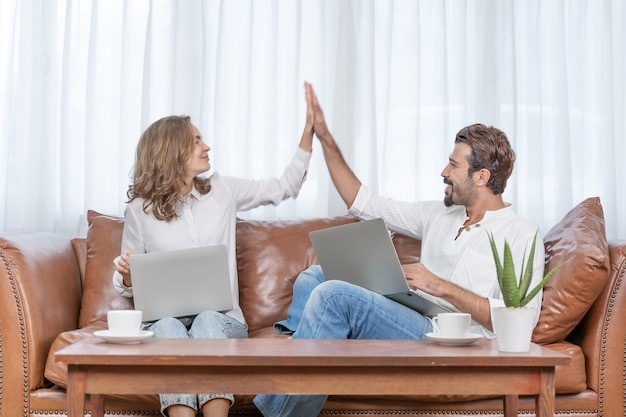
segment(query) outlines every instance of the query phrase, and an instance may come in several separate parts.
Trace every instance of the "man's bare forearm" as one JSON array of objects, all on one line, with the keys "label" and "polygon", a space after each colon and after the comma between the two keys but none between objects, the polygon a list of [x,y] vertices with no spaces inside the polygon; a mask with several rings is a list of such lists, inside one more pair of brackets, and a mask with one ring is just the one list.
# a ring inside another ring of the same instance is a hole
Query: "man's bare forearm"
[{"label": "man's bare forearm", "polygon": [[332,180],[334,185],[348,208],[351,207],[359,190],[361,183],[346,162],[336,142],[330,133],[326,132],[323,136],[318,137],[322,146],[324,156]]}]

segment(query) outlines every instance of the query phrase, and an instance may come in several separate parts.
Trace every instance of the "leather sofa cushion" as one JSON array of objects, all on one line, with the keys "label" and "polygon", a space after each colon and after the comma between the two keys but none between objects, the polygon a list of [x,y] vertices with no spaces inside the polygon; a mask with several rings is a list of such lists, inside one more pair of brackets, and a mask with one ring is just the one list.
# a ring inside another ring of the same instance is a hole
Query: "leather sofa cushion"
[{"label": "leather sofa cushion", "polygon": [[[284,318],[292,297],[292,285],[299,272],[317,261],[308,234],[312,230],[335,226],[355,221],[351,216],[340,216],[333,218],[329,218],[294,221],[237,221],[237,254],[240,294],[240,303],[251,332],[263,328],[272,326],[274,322]],[[111,279],[115,269],[113,261],[120,253],[124,218],[102,214],[90,209],[87,214],[88,226],[86,241],[86,260],[84,269],[83,292],[79,322],[79,328],[85,327],[92,323],[100,321],[106,322],[106,311],[113,309],[133,309],[132,300],[119,295],[113,287]]]},{"label": "leather sofa cushion", "polygon": [[107,328],[106,321],[94,322],[90,325],[80,329],[64,332],[57,336],[50,348],[44,372],[45,378],[54,384],[63,388],[67,388],[68,376],[66,364],[55,359],[55,353],[64,348],[83,339],[90,337],[95,337],[92,332],[99,330],[103,330]]},{"label": "leather sofa cushion", "polygon": [[556,272],[544,287],[541,314],[532,339],[534,343],[545,344],[564,340],[582,319],[596,299],[606,284],[610,267],[609,250],[606,237],[603,210],[598,197],[587,198],[565,215],[563,219],[548,232],[544,239],[546,258],[545,272],[549,271],[561,262],[572,259]]},{"label": "leather sofa cushion", "polygon": [[237,259],[240,296],[240,304],[247,322],[251,336],[263,328],[271,328],[275,322],[287,318],[287,311],[292,299],[292,288],[295,280],[300,272],[318,261],[308,235],[311,231],[340,225],[356,221],[352,216],[340,216],[332,218],[313,219],[294,221],[237,221]]},{"label": "leather sofa cushion", "polygon": [[78,237],[77,238],[73,238],[71,242],[79,268],[81,280],[81,288],[84,288],[85,282],[85,273],[87,253],[87,248],[86,239]]},{"label": "leather sofa cushion", "polygon": [[568,355],[571,359],[570,365],[557,365],[555,368],[555,390],[557,394],[572,394],[581,392],[587,389],[586,376],[586,365],[584,353],[580,346],[569,342],[564,341],[545,345],[549,348],[561,353]]},{"label": "leather sofa cushion", "polygon": [[401,264],[412,264],[420,262],[421,248],[421,240],[416,239],[396,232],[392,232],[391,235],[394,246]]},{"label": "leather sofa cushion", "polygon": [[87,253],[82,301],[78,327],[82,328],[96,321],[106,321],[107,311],[113,309],[133,309],[133,304],[131,299],[120,296],[112,285],[112,278],[115,268],[113,261],[121,253],[121,240],[123,228],[123,218],[104,215],[90,209],[87,214],[88,226],[86,241]]},{"label": "leather sofa cushion", "polygon": [[[99,330],[103,330],[107,328],[106,321],[95,321],[87,327],[62,333],[56,338],[51,347],[47,360],[45,371],[45,378],[59,387],[67,388],[68,376],[66,364],[55,360],[54,353],[64,348],[85,338],[95,338],[93,332]],[[159,398],[157,394],[149,394],[119,395],[105,395],[105,402],[107,410],[116,406],[110,403],[123,398],[125,404],[130,403],[140,408],[155,409],[159,409]]]}]

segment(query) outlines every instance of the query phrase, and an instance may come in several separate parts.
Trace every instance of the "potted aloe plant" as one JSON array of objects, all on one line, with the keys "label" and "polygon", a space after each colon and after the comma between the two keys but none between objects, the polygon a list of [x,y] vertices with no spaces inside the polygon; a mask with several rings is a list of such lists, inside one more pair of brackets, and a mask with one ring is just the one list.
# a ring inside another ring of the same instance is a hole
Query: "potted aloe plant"
[{"label": "potted aloe plant", "polygon": [[512,252],[509,244],[505,238],[503,258],[501,261],[492,233],[489,233],[489,239],[496,267],[498,281],[503,297],[505,307],[495,307],[492,312],[492,322],[498,342],[499,350],[507,352],[525,352],[529,350],[533,330],[535,310],[526,306],[539,292],[553,275],[569,260],[561,263],[547,273],[537,285],[530,289],[533,273],[533,267],[537,236],[535,232],[528,259],[524,253],[519,279],[516,275]]}]

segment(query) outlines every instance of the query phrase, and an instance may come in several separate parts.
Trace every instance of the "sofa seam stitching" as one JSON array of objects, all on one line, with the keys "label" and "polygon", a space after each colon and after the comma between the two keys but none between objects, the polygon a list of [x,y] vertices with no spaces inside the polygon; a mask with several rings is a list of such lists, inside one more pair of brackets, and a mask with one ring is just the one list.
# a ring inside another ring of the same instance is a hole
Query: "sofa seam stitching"
[{"label": "sofa seam stitching", "polygon": [[[23,413],[24,417],[28,416],[29,404],[29,386],[28,363],[28,354],[24,317],[22,311],[21,302],[16,282],[10,262],[4,250],[0,249],[0,256],[6,268],[7,274],[13,293],[16,305],[18,317],[20,325],[20,334],[22,345],[22,349],[23,385]],[[0,410],[1,406],[2,393],[0,389]],[[1,346],[1,339],[0,341],[0,348]]]}]

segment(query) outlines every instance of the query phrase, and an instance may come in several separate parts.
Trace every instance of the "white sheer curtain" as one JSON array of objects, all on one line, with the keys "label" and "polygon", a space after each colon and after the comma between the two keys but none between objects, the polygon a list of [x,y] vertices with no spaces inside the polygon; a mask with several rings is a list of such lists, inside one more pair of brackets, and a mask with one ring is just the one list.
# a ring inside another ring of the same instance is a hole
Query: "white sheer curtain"
[{"label": "white sheer curtain", "polygon": [[[2,0],[0,12],[0,231],[48,230],[72,236],[84,234],[84,216],[87,208],[121,216],[138,135],[153,121],[168,114],[189,114],[210,145],[213,168],[224,174],[253,177],[278,175],[296,148],[304,121],[303,80],[312,81],[345,157],[362,181],[383,195],[405,200],[442,199],[444,189],[439,175],[452,148],[454,135],[463,126],[476,122],[494,125],[508,133],[519,159],[504,197],[522,214],[536,221],[544,233],[578,202],[590,196],[601,196],[609,238],[626,238],[625,156],[626,114],[626,2],[619,0],[455,0],[385,1],[363,0],[179,0]],[[298,200],[245,213],[242,217],[270,219],[319,217],[346,213],[330,181],[317,142],[307,181]]]}]

